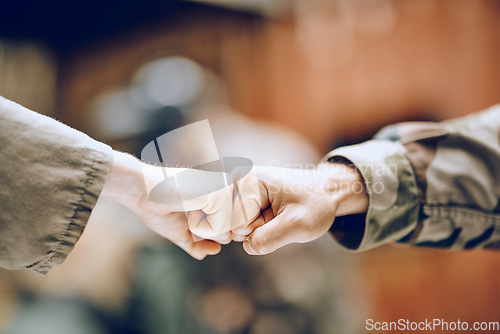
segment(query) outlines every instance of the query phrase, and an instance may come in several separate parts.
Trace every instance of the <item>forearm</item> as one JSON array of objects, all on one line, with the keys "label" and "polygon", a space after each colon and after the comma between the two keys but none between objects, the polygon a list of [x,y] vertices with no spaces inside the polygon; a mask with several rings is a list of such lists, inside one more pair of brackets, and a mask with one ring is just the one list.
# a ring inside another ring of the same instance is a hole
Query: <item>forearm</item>
[{"label": "forearm", "polygon": [[113,160],[101,193],[101,197],[110,199],[130,209],[131,211],[136,212],[139,208],[142,200],[146,193],[145,185],[140,161],[131,155],[123,152],[113,151]]}]

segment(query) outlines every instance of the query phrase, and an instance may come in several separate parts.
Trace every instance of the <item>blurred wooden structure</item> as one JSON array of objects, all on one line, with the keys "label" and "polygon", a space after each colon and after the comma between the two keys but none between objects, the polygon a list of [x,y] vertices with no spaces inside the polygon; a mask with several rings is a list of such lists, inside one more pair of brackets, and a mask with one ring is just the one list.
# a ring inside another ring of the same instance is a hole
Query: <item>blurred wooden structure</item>
[{"label": "blurred wooden structure", "polygon": [[[275,121],[301,133],[323,151],[329,150],[334,143],[363,140],[387,123],[416,119],[439,120],[474,112],[500,101],[500,6],[497,0],[421,0],[357,2],[314,1],[296,2],[293,16],[272,20],[223,11],[202,9],[175,20],[153,26],[131,35],[125,35],[84,51],[67,61],[61,77],[61,115],[76,126],[85,115],[79,109],[102,88],[127,80],[134,69],[148,57],[172,54],[189,57],[214,70],[226,82],[232,107],[251,117]],[[452,321],[491,321],[500,319],[500,254],[492,252],[455,253],[440,251],[384,247],[361,255],[362,289],[370,306],[368,316],[381,321],[396,321],[401,318],[418,321],[434,317]]]},{"label": "blurred wooden structure", "polygon": [[297,2],[293,16],[274,20],[265,20],[256,16],[205,7],[201,7],[179,15],[172,15],[163,21],[77,51],[65,59],[60,78],[61,116],[77,127],[82,117],[82,106],[98,92],[109,85],[126,81],[137,67],[148,58],[163,55],[184,55],[214,70],[227,84],[232,107],[250,116],[274,120],[303,134],[324,151],[339,140],[350,142],[367,136],[385,124],[406,119],[423,119],[438,120],[477,111],[500,101],[500,53],[499,2],[494,0],[466,1],[433,0],[377,1],[315,1]]}]

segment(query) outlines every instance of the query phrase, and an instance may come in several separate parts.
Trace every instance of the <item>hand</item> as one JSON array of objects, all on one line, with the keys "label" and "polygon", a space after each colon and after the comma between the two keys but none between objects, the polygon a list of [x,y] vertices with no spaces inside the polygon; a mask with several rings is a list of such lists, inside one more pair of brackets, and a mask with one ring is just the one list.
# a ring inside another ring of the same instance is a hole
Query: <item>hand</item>
[{"label": "hand", "polygon": [[[146,184],[157,184],[159,178],[163,178],[162,168],[149,165],[142,163],[131,155],[114,151],[112,165],[101,193],[101,196],[111,199],[125,206],[138,215],[145,225],[158,234],[168,239],[183,249],[193,257],[200,260],[209,255],[214,255],[220,252],[221,248],[219,243],[209,240],[202,240],[193,235],[190,231],[185,213],[179,211],[190,210],[206,209],[210,203],[199,201],[186,202],[187,207],[182,207],[166,204],[160,204],[150,201]],[[172,196],[179,196],[179,189],[172,188],[168,195]],[[213,197],[219,201],[215,204],[222,203],[223,196]]]},{"label": "hand", "polygon": [[[257,217],[260,212],[260,201],[255,201],[261,197],[254,195],[251,189],[258,189],[258,181],[247,174],[245,186],[248,195],[244,199],[238,191],[238,180],[236,171],[232,176],[222,172],[211,172],[186,168],[159,168],[143,164],[146,188],[150,200],[154,202],[168,203],[171,211],[187,211],[189,228],[195,240],[208,239],[224,244],[229,243],[232,239],[230,230],[241,225],[246,225]],[[235,169],[245,175],[249,172],[247,166]],[[247,216],[245,211],[254,212],[252,216]],[[250,174],[256,175],[250,170]]]},{"label": "hand", "polygon": [[[247,253],[253,255],[268,254],[285,245],[292,243],[304,243],[317,239],[329,230],[336,216],[365,212],[368,206],[368,198],[362,178],[355,168],[344,164],[330,163],[323,163],[313,170],[308,170],[268,167],[256,167],[255,171],[258,179],[258,189],[247,183],[244,177],[239,188],[244,197],[248,198],[251,194],[260,196],[260,207],[256,218],[249,224],[233,229],[232,238],[237,241],[244,241],[243,246]],[[256,211],[251,211],[248,215],[255,215]]]}]

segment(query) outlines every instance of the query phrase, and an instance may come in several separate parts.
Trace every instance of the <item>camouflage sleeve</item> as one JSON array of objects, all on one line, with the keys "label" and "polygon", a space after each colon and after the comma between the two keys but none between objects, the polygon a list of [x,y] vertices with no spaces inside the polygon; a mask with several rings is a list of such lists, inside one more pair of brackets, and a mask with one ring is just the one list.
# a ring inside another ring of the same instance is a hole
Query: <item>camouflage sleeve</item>
[{"label": "camouflage sleeve", "polygon": [[329,153],[324,159],[334,162],[346,159],[358,169],[364,179],[369,197],[369,207],[366,214],[337,217],[330,231],[336,240],[343,246],[352,250],[365,250],[387,242],[402,242],[414,245],[455,249],[486,248],[500,249],[500,104],[487,110],[461,118],[440,123],[424,122],[410,122],[393,125],[383,129],[371,140],[361,144],[339,148]]}]

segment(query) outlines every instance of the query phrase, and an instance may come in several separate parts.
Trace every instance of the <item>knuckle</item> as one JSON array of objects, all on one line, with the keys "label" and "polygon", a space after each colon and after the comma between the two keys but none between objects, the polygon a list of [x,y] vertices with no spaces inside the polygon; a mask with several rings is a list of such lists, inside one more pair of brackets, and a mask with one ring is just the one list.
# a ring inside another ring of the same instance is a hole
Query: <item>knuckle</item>
[{"label": "knuckle", "polygon": [[314,218],[312,218],[305,213],[300,210],[290,216],[289,221],[290,219],[290,224],[289,228],[293,229],[295,233],[293,234],[298,235],[307,236],[315,232]]},{"label": "knuckle", "polygon": [[255,253],[263,255],[264,254],[267,254],[267,243],[261,238],[257,237],[253,236],[255,237],[250,237],[249,242],[250,246]]},{"label": "knuckle", "polygon": [[294,214],[289,216],[288,220],[289,220],[290,225],[289,227],[294,229],[297,230],[301,230],[305,227],[306,223],[305,222],[306,220],[304,216],[298,213],[294,213]]},{"label": "knuckle", "polygon": [[299,230],[303,233],[305,234],[309,234],[313,232],[314,230],[314,225],[311,221],[310,219],[302,218],[301,218],[299,226]]}]

